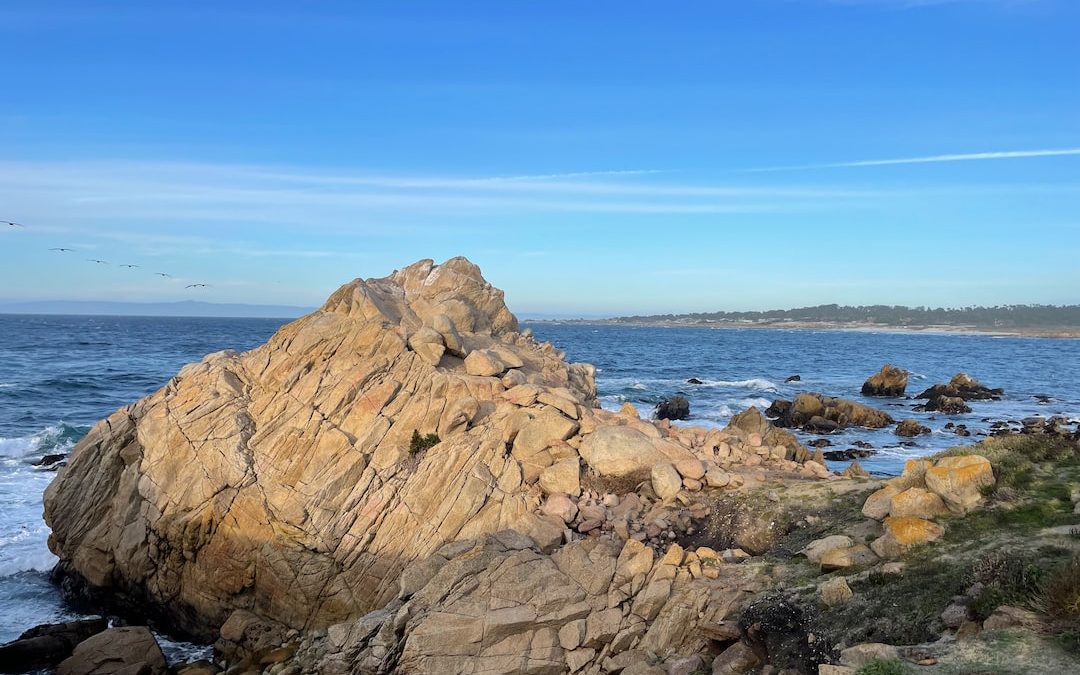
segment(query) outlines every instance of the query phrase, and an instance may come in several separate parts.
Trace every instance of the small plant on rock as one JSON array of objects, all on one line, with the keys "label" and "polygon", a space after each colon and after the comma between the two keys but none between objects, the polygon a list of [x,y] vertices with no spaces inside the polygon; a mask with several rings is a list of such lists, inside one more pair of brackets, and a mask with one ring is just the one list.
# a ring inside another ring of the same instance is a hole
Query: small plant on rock
[{"label": "small plant on rock", "polygon": [[860,668],[856,671],[856,675],[908,675],[910,671],[906,667],[901,661],[895,659],[887,660],[876,659],[870,662]]},{"label": "small plant on rock", "polygon": [[410,442],[409,450],[411,455],[416,455],[436,445],[440,442],[439,436],[433,433],[422,435],[414,429]]}]

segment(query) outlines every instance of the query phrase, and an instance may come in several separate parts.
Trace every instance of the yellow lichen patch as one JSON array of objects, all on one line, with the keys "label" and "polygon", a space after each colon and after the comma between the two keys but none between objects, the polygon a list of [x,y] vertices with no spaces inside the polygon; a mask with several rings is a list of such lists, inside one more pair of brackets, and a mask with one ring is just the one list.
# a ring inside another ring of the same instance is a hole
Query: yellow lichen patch
[{"label": "yellow lichen patch", "polygon": [[916,517],[887,517],[884,522],[886,533],[892,536],[895,541],[901,546],[906,547],[936,541],[945,533],[945,528],[931,521]]}]

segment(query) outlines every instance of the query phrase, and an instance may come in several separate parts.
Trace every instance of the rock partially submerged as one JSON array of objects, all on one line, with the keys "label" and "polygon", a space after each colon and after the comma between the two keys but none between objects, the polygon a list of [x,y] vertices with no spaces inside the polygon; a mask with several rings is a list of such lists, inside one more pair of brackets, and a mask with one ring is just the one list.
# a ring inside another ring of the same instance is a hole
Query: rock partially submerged
[{"label": "rock partially submerged", "polygon": [[[739,467],[769,467],[810,478],[831,476],[789,433],[774,428],[755,409],[735,418],[727,430],[675,427],[640,419],[632,408],[617,414],[597,409],[593,366],[567,363],[555,348],[520,331],[502,296],[467,259],[455,258],[440,266],[426,259],[382,279],[356,280],[335,292],[321,309],[284,327],[264,345],[246,353],[220,352],[186,367],[161,390],[99,422],[76,447],[45,495],[46,519],[54,531],[49,543],[68,578],[156,610],[188,633],[214,640],[224,625],[256,625],[243,617],[305,632],[343,623],[389,606],[399,595],[403,570],[451,543],[510,529],[549,552],[569,539],[600,536],[625,539],[630,531],[593,504],[555,503],[545,512],[544,498],[569,500],[584,481],[648,476],[656,464],[674,465],[681,484],[674,496],[740,484],[727,471]],[[533,627],[540,662],[550,634]],[[421,451],[409,451],[414,434],[435,442]],[[640,536],[656,539],[664,532],[652,521]],[[548,609],[569,612],[559,601]]]},{"label": "rock partially submerged", "polygon": [[78,644],[107,628],[107,621],[103,619],[87,619],[55,624],[45,624],[26,631],[15,640],[0,646],[0,673],[23,673],[39,669],[54,667],[69,656]]},{"label": "rock partially submerged", "polygon": [[807,392],[798,394],[793,401],[776,400],[766,412],[778,426],[790,428],[799,428],[812,432],[825,433],[853,426],[872,428],[881,428],[893,424],[893,419],[886,413],[850,400],[825,396],[818,393]]},{"label": "rock partially submerged", "polygon": [[165,675],[169,672],[164,655],[150,630],[144,626],[107,629],[80,643],[69,658],[60,663],[56,671],[57,675]]},{"label": "rock partially submerged", "polygon": [[689,418],[690,414],[690,405],[688,400],[684,396],[676,395],[669,398],[665,398],[658,403],[655,409],[655,419],[678,420],[685,420]]},{"label": "rock partially submerged", "polygon": [[979,400],[1000,400],[1004,394],[1004,390],[999,388],[993,389],[985,386],[965,373],[958,373],[946,384],[936,384],[920,393],[916,398],[931,400],[944,397],[958,398],[964,401]]},{"label": "rock partially submerged", "polygon": [[903,396],[908,382],[908,371],[886,363],[880,371],[869,378],[863,385],[861,391],[864,396],[893,397]]}]

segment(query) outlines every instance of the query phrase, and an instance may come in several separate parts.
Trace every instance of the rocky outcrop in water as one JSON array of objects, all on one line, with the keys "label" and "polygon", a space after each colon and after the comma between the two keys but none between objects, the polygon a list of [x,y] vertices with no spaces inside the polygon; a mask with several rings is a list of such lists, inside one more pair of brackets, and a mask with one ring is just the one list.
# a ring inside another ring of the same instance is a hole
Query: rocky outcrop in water
[{"label": "rocky outcrop in water", "polygon": [[[519,329],[500,292],[485,281],[476,266],[459,257],[440,265],[424,260],[381,279],[357,280],[336,291],[321,309],[282,328],[267,344],[246,353],[221,352],[188,366],[159,391],[102,421],[78,444],[45,495],[46,518],[54,532],[49,542],[67,578],[129,602],[149,606],[185,631],[221,643],[236,652],[266,625],[277,635],[292,630],[308,632],[354,620],[394,603],[406,581],[417,591],[425,584],[402,574],[414,561],[427,559],[451,542],[476,541],[493,532],[516,530],[546,555],[567,541],[588,537],[622,538],[615,519],[570,517],[544,510],[551,497],[571,498],[588,483],[607,482],[615,493],[633,492],[658,464],[680,467],[682,483],[669,498],[680,505],[693,490],[711,489],[708,469],[719,483],[727,471],[772,469],[810,477],[829,475],[790,434],[773,429],[756,411],[727,431],[673,427],[640,419],[632,408],[619,414],[597,410],[593,367],[565,362],[560,352]],[[694,461],[707,471],[696,479]]]},{"label": "rocky outcrop in water", "polygon": [[1004,389],[992,389],[983,385],[975,379],[964,373],[958,373],[946,384],[936,384],[920,393],[916,398],[933,400],[941,397],[958,398],[964,401],[979,400],[1000,400],[1004,394]]},{"label": "rocky outcrop in water", "polygon": [[881,428],[893,424],[893,419],[886,413],[850,400],[825,396],[819,393],[799,393],[793,401],[775,400],[765,413],[779,426],[789,428],[800,428],[810,432],[826,433],[851,426],[858,426],[870,428]]},{"label": "rocky outcrop in water", "polygon": [[690,414],[690,405],[688,400],[684,396],[676,395],[669,398],[665,398],[658,403],[655,409],[655,419],[678,420],[685,420],[689,418]]},{"label": "rocky outcrop in water", "polygon": [[24,673],[41,669],[54,667],[69,656],[78,644],[94,635],[103,631],[108,627],[106,619],[87,619],[55,624],[46,624],[38,626],[24,632],[15,640],[0,646],[0,673]]},{"label": "rocky outcrop in water", "polygon": [[167,675],[169,671],[164,655],[150,630],[145,627],[109,628],[78,644],[70,657],[61,662],[57,668],[56,675]]},{"label": "rocky outcrop in water", "polygon": [[899,397],[904,395],[908,381],[908,371],[886,363],[880,371],[866,380],[862,387],[861,391],[864,396],[891,397]]}]

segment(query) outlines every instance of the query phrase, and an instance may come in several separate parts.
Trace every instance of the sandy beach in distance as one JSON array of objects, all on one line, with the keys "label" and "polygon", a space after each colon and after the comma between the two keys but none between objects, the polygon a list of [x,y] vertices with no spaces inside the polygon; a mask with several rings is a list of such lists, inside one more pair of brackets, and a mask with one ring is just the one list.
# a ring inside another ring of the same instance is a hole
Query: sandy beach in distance
[{"label": "sandy beach in distance", "polygon": [[712,322],[664,321],[571,320],[537,320],[525,319],[529,323],[570,323],[604,325],[652,326],[656,327],[730,329],[832,331],[855,332],[939,334],[963,334],[1011,337],[1030,337],[1076,339],[1080,337],[1080,328],[1070,327],[1043,327],[987,328],[975,326],[941,325],[923,325],[897,326],[882,324],[847,322],[822,322],[800,321],[776,322]]}]

